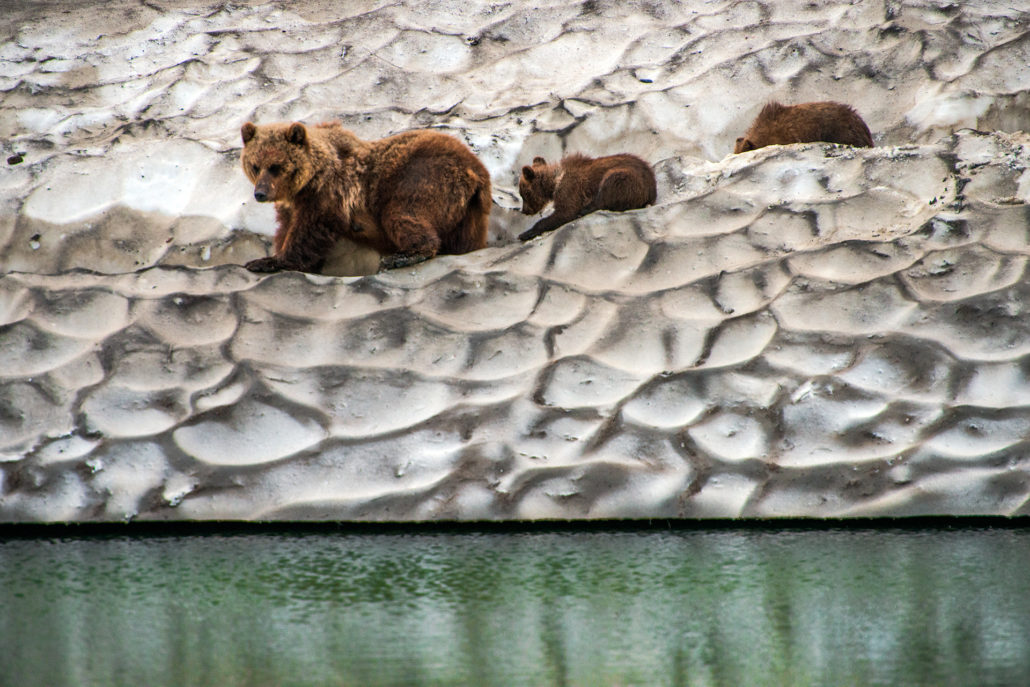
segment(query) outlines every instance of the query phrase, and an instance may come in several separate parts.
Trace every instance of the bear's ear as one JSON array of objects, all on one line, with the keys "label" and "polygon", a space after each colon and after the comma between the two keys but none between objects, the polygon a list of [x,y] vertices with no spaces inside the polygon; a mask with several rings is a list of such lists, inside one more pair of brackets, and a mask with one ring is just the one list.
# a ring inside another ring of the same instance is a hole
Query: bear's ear
[{"label": "bear's ear", "polygon": [[545,159],[542,157],[536,156],[533,161],[534,165],[540,165],[542,166],[547,164]]},{"label": "bear's ear", "polygon": [[289,142],[294,144],[301,145],[305,143],[307,138],[306,130],[303,124],[298,122],[294,122],[289,127],[287,131],[286,137]]},{"label": "bear's ear", "polygon": [[256,134],[256,126],[250,122],[246,122],[241,129],[242,140],[244,144],[248,143]]},{"label": "bear's ear", "polygon": [[736,144],[735,148],[736,152],[740,153],[745,152],[752,150],[756,148],[751,140],[743,137],[741,137],[736,140]]},{"label": "bear's ear", "polygon": [[535,178],[536,174],[532,167],[527,165],[522,168],[522,175],[527,181],[531,181]]}]

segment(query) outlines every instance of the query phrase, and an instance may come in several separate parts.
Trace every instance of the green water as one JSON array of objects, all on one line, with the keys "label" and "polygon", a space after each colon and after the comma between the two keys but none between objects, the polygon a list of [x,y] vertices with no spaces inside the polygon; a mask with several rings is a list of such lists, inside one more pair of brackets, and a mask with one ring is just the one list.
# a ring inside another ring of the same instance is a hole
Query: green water
[{"label": "green water", "polygon": [[712,530],[670,531],[423,533],[264,532],[123,537],[9,538],[0,541],[0,685],[220,685],[1030,685],[1030,533],[1018,529],[902,530]]}]

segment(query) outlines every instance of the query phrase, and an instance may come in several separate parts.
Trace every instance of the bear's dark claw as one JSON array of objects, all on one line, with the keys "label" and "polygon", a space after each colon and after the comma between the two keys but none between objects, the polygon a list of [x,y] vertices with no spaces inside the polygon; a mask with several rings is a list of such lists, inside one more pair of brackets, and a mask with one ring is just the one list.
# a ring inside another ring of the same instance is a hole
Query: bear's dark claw
[{"label": "bear's dark claw", "polygon": [[283,267],[276,257],[266,257],[253,260],[245,264],[245,268],[252,272],[261,273],[268,273],[280,271]]},{"label": "bear's dark claw", "polygon": [[382,257],[380,261],[380,271],[390,270],[414,265],[428,260],[428,256],[418,255],[393,254]]}]

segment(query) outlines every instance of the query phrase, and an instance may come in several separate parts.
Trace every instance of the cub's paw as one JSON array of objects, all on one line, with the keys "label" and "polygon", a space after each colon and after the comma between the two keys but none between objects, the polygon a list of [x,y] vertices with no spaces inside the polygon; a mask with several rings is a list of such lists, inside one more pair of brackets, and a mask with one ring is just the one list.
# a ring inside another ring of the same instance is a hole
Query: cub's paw
[{"label": "cub's paw", "polygon": [[519,234],[518,239],[521,241],[527,241],[537,237],[562,225],[565,222],[556,221],[553,215],[539,220],[529,229]]},{"label": "cub's paw", "polygon": [[245,264],[245,268],[250,271],[258,273],[268,273],[280,271],[283,267],[279,260],[274,257],[265,257],[250,261]]},{"label": "cub's paw", "polygon": [[428,260],[430,256],[421,255],[399,254],[394,254],[381,257],[380,263],[380,271],[390,270],[414,265]]}]

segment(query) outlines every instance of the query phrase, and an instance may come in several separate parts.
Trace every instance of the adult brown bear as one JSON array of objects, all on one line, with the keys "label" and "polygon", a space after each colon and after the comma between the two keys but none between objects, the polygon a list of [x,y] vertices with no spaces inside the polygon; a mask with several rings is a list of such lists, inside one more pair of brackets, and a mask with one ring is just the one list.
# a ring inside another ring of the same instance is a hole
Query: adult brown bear
[{"label": "adult brown bear", "polygon": [[275,202],[278,224],[272,256],[249,261],[245,266],[256,273],[284,270],[319,271],[335,241],[344,236],[381,252],[381,268],[386,269],[415,264],[441,253],[460,254],[486,246],[489,213],[492,205],[490,175],[476,156],[459,140],[439,132],[419,130],[365,142],[337,123],[324,123],[309,127],[299,122],[258,125],[248,122],[240,129],[244,146],[241,161],[246,175],[254,184],[254,196],[260,202]]}]

